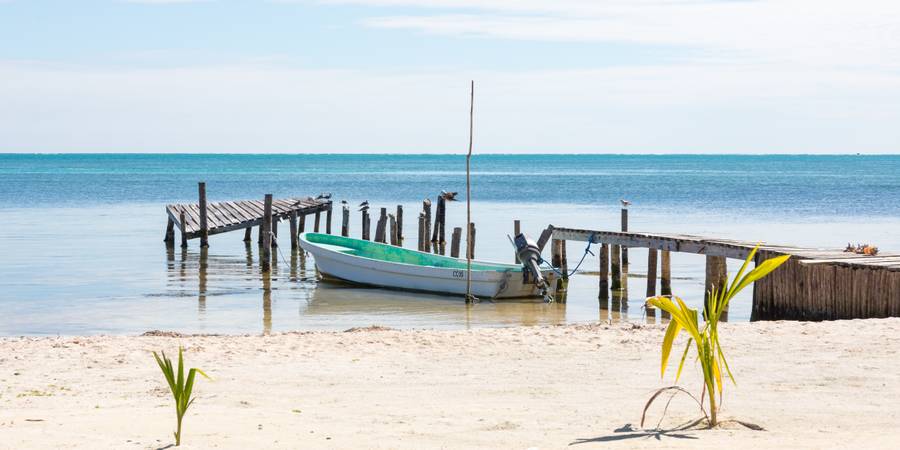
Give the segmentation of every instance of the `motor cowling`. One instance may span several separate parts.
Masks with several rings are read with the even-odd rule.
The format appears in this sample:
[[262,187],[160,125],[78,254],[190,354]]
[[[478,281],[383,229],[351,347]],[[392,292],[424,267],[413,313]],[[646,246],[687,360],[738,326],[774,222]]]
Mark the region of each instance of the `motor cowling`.
[[521,263],[525,269],[533,278],[535,285],[541,287],[546,296],[547,284],[540,269],[541,255],[541,250],[534,241],[527,237],[523,232],[515,236],[514,243],[517,255]]

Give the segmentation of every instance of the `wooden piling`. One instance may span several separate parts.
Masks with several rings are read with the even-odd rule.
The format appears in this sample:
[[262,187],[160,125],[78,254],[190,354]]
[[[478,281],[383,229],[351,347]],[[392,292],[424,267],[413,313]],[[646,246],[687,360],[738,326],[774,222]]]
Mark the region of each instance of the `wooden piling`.
[[460,244],[462,229],[461,227],[454,227],[452,231],[451,239],[451,243],[450,256],[454,258],[458,258],[460,250]]
[[660,279],[660,294],[665,296],[672,295],[671,282],[671,258],[670,251],[664,249],[661,253],[661,266],[660,270],[661,274]]
[[332,234],[332,204],[329,200],[328,208],[326,211],[326,234]]
[[[513,239],[521,233],[520,226],[520,220],[516,219],[515,221],[514,219],[514,230]],[[518,253],[514,251],[514,262],[518,264],[520,261],[519,256],[518,258]]]
[[[648,249],[648,258],[647,281],[646,297],[652,297],[656,296],[657,273],[658,259],[658,249]],[[651,309],[651,306],[647,307]]]
[[[621,289],[628,291],[629,256],[628,247],[622,246],[620,250],[621,258]],[[621,232],[628,232],[628,211],[627,207],[623,207],[621,211]]]
[[555,238],[551,240],[551,263],[552,267],[559,269],[562,265],[562,258],[561,251],[560,240]]
[[299,246],[298,240],[297,223],[297,215],[296,211],[291,213],[289,225],[291,246],[291,250],[296,250]]
[[431,244],[430,240],[431,234],[431,206],[432,202],[427,198],[423,200],[423,210],[425,218],[424,237],[425,239],[423,251],[427,252],[431,252]]
[[445,228],[445,222],[446,200],[442,197],[438,197],[435,215],[434,228],[432,231],[432,237],[431,241],[436,251],[441,254],[444,254],[444,249],[446,244],[444,226]]
[[263,241],[260,260],[262,273],[265,273],[271,271],[271,245],[272,241],[271,237],[272,223],[272,194],[266,194],[264,198],[264,208],[262,222],[261,234]]
[[467,255],[469,259],[475,259],[475,252],[476,232],[475,223],[469,223],[469,230],[467,242]]
[[320,227],[320,211],[316,211],[314,219],[314,231],[315,233],[319,233]]
[[418,251],[425,251],[425,241],[427,240],[425,236],[425,215],[423,211],[418,217],[418,238],[417,247]]
[[601,307],[608,308],[609,290],[609,245],[603,242],[600,247],[599,264],[599,292],[598,299],[599,297]]
[[361,238],[367,241],[371,239],[370,230],[371,232],[370,221],[370,217],[367,209],[363,209],[361,213]]
[[396,216],[397,230],[397,239],[398,245],[402,247],[404,238],[403,231],[403,206],[398,204],[396,208],[396,213],[395,218]]
[[305,214],[299,216],[298,234],[301,234],[305,232],[306,216]]
[[200,238],[201,240],[200,245],[202,247],[208,247],[208,233],[207,210],[207,204],[205,182],[199,182],[198,187],[199,194]]
[[386,243],[386,231],[387,213],[386,208],[380,208],[380,214],[379,219],[376,225],[375,238],[375,242]]
[[618,245],[613,245],[610,247],[611,251],[611,290],[617,292],[623,289],[622,283],[621,260],[621,247]]
[[341,232],[341,236],[345,237],[349,237],[350,233],[349,227],[350,215],[350,210],[348,205],[343,205],[342,210],[342,219]]
[[389,239],[390,245],[394,246],[398,246],[398,233],[397,222],[396,217],[392,214],[388,214],[389,224]]
[[561,271],[563,274],[563,279],[568,281],[569,275],[567,255],[567,247],[566,240],[560,240]]
[[182,211],[179,216],[179,220],[181,233],[180,232],[181,238],[181,248],[187,248],[188,246],[186,228],[187,230],[187,226],[184,212]]
[[278,235],[278,219],[274,218],[271,221],[272,233],[272,237],[271,246],[274,247],[278,247],[278,243],[277,239]]
[[246,227],[245,230],[243,241],[246,242],[251,242],[252,240],[252,227]]
[[727,268],[725,256],[716,256],[706,255],[706,262],[705,294],[704,296],[705,302],[708,301],[710,292],[712,290],[720,291],[726,287],[727,279]]
[[167,247],[174,247],[174,221],[171,217],[167,217],[167,223],[166,232],[164,237],[164,241]]

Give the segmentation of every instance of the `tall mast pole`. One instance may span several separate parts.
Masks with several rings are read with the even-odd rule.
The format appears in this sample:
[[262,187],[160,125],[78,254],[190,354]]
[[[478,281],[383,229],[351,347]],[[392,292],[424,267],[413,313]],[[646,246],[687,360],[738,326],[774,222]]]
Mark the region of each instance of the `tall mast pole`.
[[467,246],[466,250],[467,266],[467,278],[466,303],[471,303],[475,300],[471,293],[471,258],[472,230],[471,207],[471,192],[470,169],[470,160],[472,155],[473,141],[473,127],[474,105],[474,80],[472,80],[470,94],[470,117],[469,140],[468,151],[466,159],[466,187],[467,215],[466,242]]

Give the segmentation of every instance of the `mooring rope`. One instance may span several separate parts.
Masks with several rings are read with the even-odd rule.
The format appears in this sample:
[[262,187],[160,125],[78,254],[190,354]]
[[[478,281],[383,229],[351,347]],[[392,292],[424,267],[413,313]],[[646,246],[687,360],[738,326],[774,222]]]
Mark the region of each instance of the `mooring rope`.
[[588,254],[595,256],[591,251],[590,248],[593,243],[594,235],[596,234],[592,233],[588,241],[588,243],[581,258],[581,259],[574,269],[570,273],[566,274],[558,270],[545,260],[541,257],[540,262],[542,264],[546,264],[548,268],[549,268],[559,275],[566,278],[570,277],[575,274],[585,260]]

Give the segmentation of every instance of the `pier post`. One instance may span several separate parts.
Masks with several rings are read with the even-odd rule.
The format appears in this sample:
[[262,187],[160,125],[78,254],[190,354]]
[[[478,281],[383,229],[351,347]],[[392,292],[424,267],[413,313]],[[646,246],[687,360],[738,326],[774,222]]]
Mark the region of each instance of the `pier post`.
[[661,263],[660,290],[660,294],[665,296],[668,295],[672,295],[671,284],[671,258],[670,251],[664,249],[661,253]]
[[387,220],[387,215],[386,208],[381,207],[380,210],[380,214],[379,219],[376,226],[375,237],[375,242],[386,243],[385,229]]
[[559,240],[554,238],[551,241],[551,263],[552,267],[556,268],[560,268],[562,264],[561,260],[561,256]]
[[611,245],[610,250],[611,248],[611,290],[617,292],[623,289],[622,285],[621,262],[621,247],[618,245]]
[[317,210],[315,214],[314,221],[314,233],[318,233],[320,229],[320,217],[321,211]]
[[418,234],[417,251],[425,251],[424,243],[426,239],[425,236],[425,216],[423,211],[418,217]]
[[609,290],[609,245],[606,243],[602,243],[600,248],[599,263],[599,294],[598,296],[601,308],[605,309],[608,308]]
[[332,234],[332,203],[330,200],[328,204],[328,208],[326,211],[326,234]]
[[199,192],[200,234],[200,247],[208,247],[208,233],[207,212],[206,189],[205,182],[199,182],[198,188]]
[[388,214],[389,226],[390,224],[389,231],[390,236],[389,240],[391,246],[398,246],[398,235],[397,222],[396,217],[392,214]]
[[246,242],[251,242],[252,240],[251,234],[252,232],[252,227],[246,227],[245,230],[243,241]]
[[469,230],[467,241],[467,256],[471,259],[475,259],[475,253],[476,231],[475,224],[470,222],[468,232]]
[[[628,247],[622,245],[621,250],[621,289],[626,290],[627,292],[628,287],[629,257]],[[621,210],[621,232],[628,232],[628,210],[626,204]]]
[[341,236],[345,237],[349,237],[350,233],[349,227],[350,215],[350,210],[348,205],[343,205],[342,210],[342,217]]
[[396,216],[397,236],[397,245],[402,247],[404,238],[403,233],[403,206],[398,204],[396,209],[396,213],[395,218]]
[[297,220],[297,211],[292,211],[290,218],[289,229],[290,227],[291,243],[291,249],[295,250],[299,247],[298,243]]
[[561,270],[563,273],[563,279],[568,281],[569,276],[567,254],[567,240],[560,240],[560,246],[561,266]]
[[164,241],[167,247],[174,247],[174,222],[172,218],[168,216],[167,221],[166,234],[165,232]]
[[[514,219],[514,230],[513,239],[521,233],[520,227],[521,225],[520,220],[516,219],[515,221]],[[514,262],[518,264],[520,263],[520,260],[517,252],[514,252]]]
[[425,218],[424,237],[424,244],[423,251],[427,252],[431,252],[431,244],[430,240],[431,234],[431,208],[432,202],[427,198],[423,200],[423,210]]
[[271,221],[272,232],[272,236],[273,238],[271,242],[271,246],[273,247],[277,247],[278,245],[277,241],[278,233],[278,219],[273,217]]
[[460,227],[456,227],[452,229],[451,241],[450,256],[454,258],[458,258],[460,250],[460,244],[462,228]]
[[362,226],[361,235],[362,240],[370,240],[370,217],[367,209],[363,209],[361,213],[361,228]]
[[272,226],[272,194],[266,194],[264,198],[264,211],[260,233],[262,240],[261,256],[260,259],[261,269],[264,274],[271,270],[271,248],[272,238],[271,234]]
[[445,248],[446,244],[445,235],[445,221],[446,201],[442,196],[438,196],[434,224],[434,228],[432,231],[432,244],[436,252],[442,255],[445,254]]
[[184,211],[181,211],[179,215],[179,219],[181,234],[180,232],[181,238],[181,248],[187,248],[188,246],[186,228],[186,221]]
[[726,258],[723,256],[716,256],[706,255],[706,273],[705,284],[704,305],[706,305],[709,299],[709,292],[714,289],[720,291],[726,288],[727,280],[727,271]]
[[301,234],[305,232],[306,219],[306,215],[304,214],[300,214],[299,217],[298,234]]
[[657,273],[658,259],[658,250],[653,248],[648,249],[648,258],[647,281],[646,297],[652,297],[656,296]]

